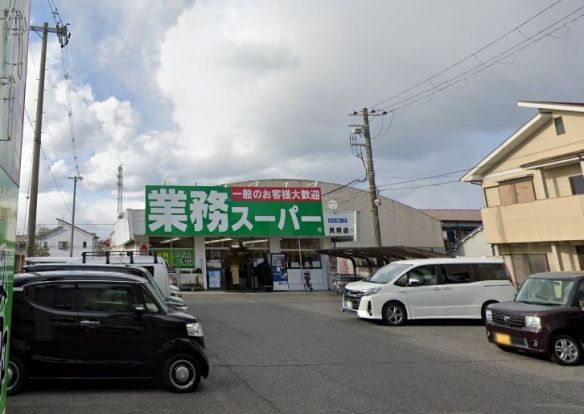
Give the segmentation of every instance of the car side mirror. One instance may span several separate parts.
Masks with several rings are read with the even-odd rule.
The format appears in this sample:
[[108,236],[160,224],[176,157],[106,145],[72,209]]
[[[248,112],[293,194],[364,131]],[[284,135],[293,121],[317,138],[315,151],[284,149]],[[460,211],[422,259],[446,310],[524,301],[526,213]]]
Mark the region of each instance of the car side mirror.
[[409,287],[421,286],[422,284],[420,280],[418,279],[410,279],[407,284],[408,288]]

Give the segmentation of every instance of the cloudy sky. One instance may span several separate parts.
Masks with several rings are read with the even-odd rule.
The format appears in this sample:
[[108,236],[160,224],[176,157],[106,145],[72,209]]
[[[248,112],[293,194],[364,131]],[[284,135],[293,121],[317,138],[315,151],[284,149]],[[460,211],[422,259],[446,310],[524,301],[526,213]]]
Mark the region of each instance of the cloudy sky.
[[[213,184],[269,178],[304,178],[345,184],[364,175],[362,163],[351,153],[348,125],[362,121],[347,114],[364,107],[391,110],[385,117],[371,120],[377,183],[384,195],[419,208],[480,208],[482,201],[479,189],[472,185],[453,182],[535,114],[532,110],[516,107],[517,100],[583,101],[584,50],[580,45],[584,30],[584,4],[579,0],[492,0],[488,2],[413,0],[321,0],[317,1],[137,0],[54,0],[62,19],[70,24],[71,39],[67,49],[70,92],[79,169],[84,179],[78,190],[76,222],[106,238],[117,213],[116,175],[119,164],[124,168],[124,208],[143,208],[145,184]],[[57,217],[70,220],[73,187],[70,179],[75,170],[61,52],[56,37],[49,38],[38,221],[53,227]],[[18,233],[24,232],[32,153],[32,127],[25,128]],[[31,32],[26,109],[32,118],[35,113],[40,47],[40,37]],[[32,25],[55,24],[46,0],[32,0]],[[480,50],[469,59],[390,101],[385,100],[427,79]]]

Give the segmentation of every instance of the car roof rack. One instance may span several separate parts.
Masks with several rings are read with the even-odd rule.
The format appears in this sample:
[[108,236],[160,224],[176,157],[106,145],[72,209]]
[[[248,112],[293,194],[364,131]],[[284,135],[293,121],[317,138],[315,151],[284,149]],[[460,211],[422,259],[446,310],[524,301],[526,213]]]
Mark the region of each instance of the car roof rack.
[[111,264],[110,258],[112,255],[112,253],[116,253],[112,256],[126,256],[130,258],[130,264],[134,264],[134,259],[135,253],[139,253],[135,256],[150,256],[154,258],[154,263],[157,264],[158,260],[157,252],[150,251],[146,252],[139,250],[133,251],[110,251],[100,252],[96,251],[90,252],[82,252],[82,263],[85,264],[87,263],[87,257],[105,257],[106,261],[106,264]]

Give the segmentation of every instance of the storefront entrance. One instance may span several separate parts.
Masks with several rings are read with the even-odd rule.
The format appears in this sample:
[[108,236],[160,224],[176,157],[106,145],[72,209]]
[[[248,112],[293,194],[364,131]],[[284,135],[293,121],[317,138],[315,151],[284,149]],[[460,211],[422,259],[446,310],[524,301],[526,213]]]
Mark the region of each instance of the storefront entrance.
[[209,289],[238,290],[270,290],[272,286],[271,270],[268,259],[269,255],[269,239],[252,238],[246,239],[215,238],[217,239],[208,238],[205,242],[205,246],[207,265],[207,285]]

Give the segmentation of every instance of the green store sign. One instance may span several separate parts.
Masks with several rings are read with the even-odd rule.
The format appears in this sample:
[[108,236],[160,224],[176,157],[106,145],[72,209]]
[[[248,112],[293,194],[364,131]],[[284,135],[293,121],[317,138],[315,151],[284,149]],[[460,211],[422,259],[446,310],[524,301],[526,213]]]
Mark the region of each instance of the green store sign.
[[195,268],[195,260],[194,253],[193,249],[154,249],[158,255],[162,257],[170,267],[177,268]]
[[324,235],[323,214],[320,188],[312,187],[235,187],[213,186],[153,186],[146,186],[146,234],[152,236],[238,236],[257,237],[280,236],[290,237],[307,236],[312,237]]

